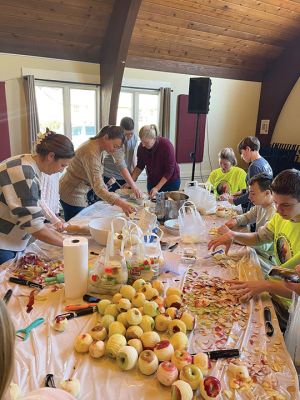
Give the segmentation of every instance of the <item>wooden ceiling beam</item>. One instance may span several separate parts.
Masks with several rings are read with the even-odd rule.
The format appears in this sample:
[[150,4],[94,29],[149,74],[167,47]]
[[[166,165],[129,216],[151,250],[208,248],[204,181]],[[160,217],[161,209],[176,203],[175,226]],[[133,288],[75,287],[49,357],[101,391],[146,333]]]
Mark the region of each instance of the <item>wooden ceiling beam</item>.
[[[300,65],[300,37],[298,37],[289,48],[286,49],[282,54],[271,66],[263,76],[260,99],[256,130],[256,135],[263,145],[269,145],[271,142],[278,118],[289,95],[299,77]],[[268,134],[260,134],[261,120],[269,120],[269,129]]]
[[129,54],[126,63],[126,67],[131,68],[168,72],[192,75],[203,76],[241,80],[260,82],[262,79],[262,72],[235,67],[225,68],[227,67],[203,65],[196,63],[184,62],[162,59],[135,56]]
[[124,70],[125,64],[127,58],[129,46],[134,26],[142,0],[115,0],[115,3],[103,43],[100,60],[101,64],[101,108],[100,112],[102,125],[111,124],[116,124],[117,112],[119,98]]

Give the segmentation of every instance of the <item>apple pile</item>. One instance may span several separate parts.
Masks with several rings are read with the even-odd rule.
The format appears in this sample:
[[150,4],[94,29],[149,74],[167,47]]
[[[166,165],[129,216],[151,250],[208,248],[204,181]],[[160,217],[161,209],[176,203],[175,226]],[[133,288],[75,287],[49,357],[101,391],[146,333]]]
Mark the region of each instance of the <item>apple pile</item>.
[[[100,320],[92,330],[77,337],[74,347],[78,353],[89,353],[92,358],[100,358],[105,355],[110,358],[115,359],[121,370],[131,370],[137,365],[140,372],[145,375],[151,375],[155,373],[158,380],[163,386],[172,386],[172,399],[192,400],[193,391],[199,388],[202,396],[206,400],[216,399],[220,389],[220,383],[216,378],[206,376],[210,367],[209,359],[205,353],[200,353],[193,357],[187,352],[188,344],[187,332],[193,330],[195,323],[195,317],[183,308],[181,289],[171,287],[167,289],[165,298],[163,282],[157,280],[150,283],[138,278],[132,285],[123,285],[118,293],[113,296],[112,300],[104,299],[98,303],[98,309],[100,316]],[[164,337],[159,336],[163,333]]]

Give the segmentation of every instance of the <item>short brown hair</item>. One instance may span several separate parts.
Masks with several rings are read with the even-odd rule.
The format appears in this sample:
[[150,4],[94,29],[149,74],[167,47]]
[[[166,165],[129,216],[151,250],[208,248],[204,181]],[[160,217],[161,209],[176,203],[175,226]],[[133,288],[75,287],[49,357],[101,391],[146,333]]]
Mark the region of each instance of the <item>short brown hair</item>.
[[120,126],[122,127],[127,131],[133,131],[134,129],[134,122],[132,118],[128,117],[123,117],[125,118],[122,118],[120,122]]
[[242,150],[246,149],[246,147],[248,147],[252,150],[250,151],[259,151],[260,149],[260,142],[257,137],[253,136],[249,136],[245,138],[238,144],[238,150],[240,154]]
[[271,188],[274,193],[281,195],[289,195],[294,198],[300,201],[300,171],[296,169],[288,169],[279,173],[274,179],[271,185]]
[[270,190],[271,192],[271,187],[272,179],[269,174],[264,173],[260,173],[260,174],[255,175],[251,178],[249,182],[249,186],[251,186],[255,183],[257,183],[261,191],[265,191]]
[[221,160],[222,159],[229,161],[233,166],[237,165],[237,160],[234,152],[232,148],[224,148],[219,152],[218,156]]
[[46,133],[42,135],[42,136],[36,143],[35,148],[35,152],[39,155],[43,157],[47,156],[51,152],[55,154],[55,159],[69,159],[75,157],[75,152],[73,144],[70,139],[66,135],[58,134],[46,128]]

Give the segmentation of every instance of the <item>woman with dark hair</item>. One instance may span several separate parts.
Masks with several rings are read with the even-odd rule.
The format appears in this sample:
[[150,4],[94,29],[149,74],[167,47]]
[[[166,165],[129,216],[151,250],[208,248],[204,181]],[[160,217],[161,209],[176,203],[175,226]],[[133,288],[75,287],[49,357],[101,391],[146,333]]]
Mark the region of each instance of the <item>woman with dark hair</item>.
[[44,223],[43,211],[40,204],[40,179],[41,173],[52,174],[63,171],[75,154],[72,142],[65,136],[49,131],[44,134],[40,134],[36,143],[35,153],[16,156],[3,161],[0,165],[0,264],[15,257],[16,253],[24,250],[31,236],[31,235],[40,240],[53,245],[62,246],[63,240],[60,234],[47,227]]
[[214,193],[218,196],[222,196],[226,197],[226,194],[229,195],[241,190],[246,189],[246,172],[241,168],[237,167],[237,160],[234,152],[232,148],[223,148],[218,155],[220,168],[213,170],[210,174],[208,180],[213,186]]
[[64,215],[66,222],[87,206],[87,193],[92,188],[96,195],[110,204],[119,206],[127,215],[134,211],[133,207],[122,199],[116,194],[108,191],[103,179],[103,173],[104,167],[103,162],[107,153],[112,155],[123,146],[125,138],[124,133],[124,128],[117,126],[105,126],[98,134],[83,144],[76,150],[76,154],[69,166],[66,172],[60,179],[60,200],[64,211]]

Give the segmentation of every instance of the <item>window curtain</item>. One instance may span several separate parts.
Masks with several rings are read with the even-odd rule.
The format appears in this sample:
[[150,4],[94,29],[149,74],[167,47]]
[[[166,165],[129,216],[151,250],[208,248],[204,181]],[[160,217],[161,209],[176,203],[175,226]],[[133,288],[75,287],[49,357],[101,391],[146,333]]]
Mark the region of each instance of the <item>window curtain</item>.
[[9,130],[8,121],[7,108],[6,97],[5,82],[0,82],[0,135],[1,139],[0,154],[0,162],[4,160],[9,157],[10,157],[11,153],[10,147]]
[[26,106],[27,110],[28,132],[29,137],[28,138],[30,152],[34,150],[34,144],[37,139],[37,135],[39,132],[39,123],[37,105],[36,101],[35,86],[35,80],[33,75],[23,76],[23,81],[25,94]]
[[161,135],[161,136],[165,137],[169,139],[170,137],[170,106],[171,88],[167,87],[165,88],[161,87],[160,90],[160,111],[159,124],[159,128]]

